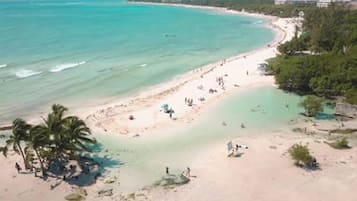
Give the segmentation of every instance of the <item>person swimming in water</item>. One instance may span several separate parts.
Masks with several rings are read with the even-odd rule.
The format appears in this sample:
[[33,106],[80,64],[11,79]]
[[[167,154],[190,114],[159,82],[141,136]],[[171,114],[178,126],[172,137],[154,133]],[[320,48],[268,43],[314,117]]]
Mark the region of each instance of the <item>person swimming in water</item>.
[[245,126],[242,122],[241,124],[241,128],[245,128]]

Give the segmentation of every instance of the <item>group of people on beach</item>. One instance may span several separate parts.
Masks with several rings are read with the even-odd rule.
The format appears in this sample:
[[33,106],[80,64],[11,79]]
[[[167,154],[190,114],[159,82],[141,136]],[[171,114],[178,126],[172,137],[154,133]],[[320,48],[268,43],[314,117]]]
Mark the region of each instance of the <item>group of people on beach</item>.
[[22,169],[18,162],[16,162],[15,165],[15,167],[18,173],[22,170]]
[[[32,162],[28,165],[30,167],[25,167],[25,169],[30,171],[30,172],[34,173],[35,177],[37,177],[37,171],[35,167]],[[15,163],[15,168],[19,174],[22,170],[22,168],[18,162]]]
[[187,106],[192,106],[193,104],[193,100],[194,99],[190,98],[185,97],[185,104],[189,105]]
[[216,80],[217,83],[218,81],[218,85],[223,89],[224,89],[224,82],[223,77],[217,77]]
[[221,66],[222,66],[226,63],[226,59],[222,60],[222,61],[220,65]]
[[[184,170],[182,173],[183,177],[184,176],[188,178],[191,177],[191,171],[190,167],[187,167],[185,172]],[[166,175],[167,175],[171,174],[169,172],[169,167],[166,167],[165,170]]]

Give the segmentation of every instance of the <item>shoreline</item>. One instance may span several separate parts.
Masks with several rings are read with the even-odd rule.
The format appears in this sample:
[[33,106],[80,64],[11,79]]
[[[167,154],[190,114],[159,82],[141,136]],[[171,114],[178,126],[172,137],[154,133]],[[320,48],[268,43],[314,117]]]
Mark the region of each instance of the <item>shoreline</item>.
[[162,6],[172,6],[189,8],[200,9],[205,9],[223,12],[223,13],[228,14],[238,14],[247,16],[264,17],[273,18],[277,18],[279,17],[256,13],[246,12],[234,10],[223,7],[206,6],[202,5],[194,5],[179,3],[161,3],[149,2],[145,2],[135,1],[137,2],[131,1],[126,1],[130,4],[136,4]]
[[[91,119],[93,115],[97,116],[101,111],[120,106],[126,107],[129,105],[140,102],[146,102],[146,106],[148,101],[154,101],[163,96],[167,96],[181,88],[188,83],[198,79],[203,75],[210,73],[220,66],[223,61],[217,61],[194,69],[185,73],[177,75],[168,80],[152,86],[146,87],[133,94],[115,97],[109,97],[102,99],[100,103],[96,104],[92,103],[87,106],[72,109],[71,107],[70,110],[71,114],[77,115],[84,119]],[[131,4],[147,4],[165,6],[177,6],[198,9],[204,9],[225,14],[239,15],[263,18],[268,20],[262,25],[274,31],[274,39],[268,43],[273,47],[277,46],[279,43],[287,41],[288,34],[284,28],[272,23],[280,19],[278,17],[252,13],[249,13],[231,10],[225,8],[205,6],[197,6],[181,4],[148,3],[146,2],[142,3],[138,2],[127,2]],[[233,62],[242,58],[256,53],[267,48],[265,45],[256,49],[223,59],[228,63]],[[41,112],[27,116],[28,121],[32,123],[37,123],[41,120],[38,116],[48,114],[45,112]],[[0,127],[4,126],[11,125],[11,122],[0,122]],[[96,131],[105,131],[95,128]],[[264,86],[268,86],[270,84],[264,84]],[[257,85],[261,87],[261,84]]]
[[[14,163],[22,160],[20,156],[13,153],[8,159],[0,158],[0,166],[3,170],[0,179],[7,182],[0,183],[0,187],[3,191],[0,197],[6,200],[20,201],[30,197],[35,200],[47,200],[62,201],[68,194],[81,192],[80,189],[84,189],[88,194],[85,200],[135,200],[160,201],[187,201],[203,201],[208,200],[217,201],[222,200],[233,201],[238,199],[254,201],[272,200],[281,201],[291,200],[312,201],[324,200],[331,201],[344,199],[349,201],[353,201],[357,199],[353,189],[357,183],[356,179],[357,158],[355,157],[356,147],[345,150],[335,150],[324,142],[334,139],[332,135],[328,137],[327,132],[308,133],[318,131],[310,122],[300,120],[277,130],[267,130],[264,135],[257,133],[250,135],[242,135],[232,139],[234,143],[244,144],[248,147],[240,157],[227,157],[225,142],[218,141],[198,154],[202,157],[187,164],[191,169],[190,182],[184,185],[171,187],[148,185],[131,192],[120,192],[121,180],[120,174],[106,174],[97,180],[95,184],[79,188],[74,185],[63,183],[61,178],[50,178],[46,181],[36,178],[31,174],[18,174],[13,166]],[[295,143],[307,144],[320,165],[321,170],[307,171],[294,165],[293,161],[287,152],[288,148]],[[113,194],[109,196],[99,196],[98,192],[104,189],[113,189]],[[306,133],[291,131],[295,126],[308,128]],[[325,121],[318,121],[321,127],[324,127]],[[53,190],[50,185],[57,185]],[[354,120],[350,125],[356,125]],[[120,168],[115,171],[120,172]]]
[[[154,5],[182,6],[193,8],[209,9],[230,14],[241,15],[246,15],[265,18],[269,20],[263,25],[273,30],[274,34],[273,40],[266,45],[248,52],[242,53],[195,69],[164,82],[147,88],[132,96],[120,98],[109,103],[90,108],[81,108],[72,112],[75,114],[81,114],[92,128],[99,133],[115,133],[136,135],[145,133],[175,125],[176,122],[191,122],[195,117],[193,113],[197,113],[210,105],[215,104],[222,97],[226,97],[242,90],[246,90],[253,87],[266,86],[274,86],[274,77],[262,75],[258,68],[259,64],[265,63],[265,60],[275,57],[278,54],[276,49],[279,44],[288,41],[293,37],[296,23],[296,18],[281,18],[259,14],[245,13],[230,10],[223,8],[184,5],[178,4],[163,4],[147,3]],[[160,113],[160,106],[164,104],[169,104],[175,112],[173,121],[166,116]],[[216,77],[224,77],[224,89],[219,89],[215,82]],[[193,99],[194,103],[192,107],[188,107],[184,103],[184,99],[188,96]],[[218,91],[213,94],[207,92],[208,89],[213,89]],[[203,86],[204,90],[197,90],[198,86]],[[134,116],[134,120],[129,120],[130,115]],[[234,66],[244,66],[243,68],[238,69]],[[197,101],[203,97],[205,101]],[[202,95],[199,98],[197,92]],[[191,94],[195,94],[193,98]]]
[[[125,195],[117,191],[114,186],[120,186],[120,177],[110,177],[106,175],[94,184],[85,188],[88,193],[86,200],[161,200],[194,201],[245,200],[257,201],[266,200],[292,200],[313,201],[324,200],[331,201],[344,199],[353,201],[357,199],[353,189],[357,181],[357,159],[354,154],[356,148],[342,151],[333,149],[324,143],[327,133],[313,135],[309,132],[319,132],[318,128],[326,128],[320,121],[316,127],[310,122],[302,120],[279,130],[270,130],[263,134],[243,135],[236,138],[233,142],[241,143],[249,147],[241,157],[234,158],[226,157],[226,146],[223,140],[217,141],[208,149],[201,153],[202,157],[189,164],[193,176],[188,184],[171,188],[158,187],[146,188]],[[103,127],[98,127],[94,124],[102,121],[93,121],[90,115],[101,115],[100,110],[104,110],[103,123],[109,122],[113,131],[127,123],[132,124],[128,133],[123,134],[149,133],[158,129],[176,130],[173,126],[186,126],[202,112],[206,112],[215,104],[224,99],[242,91],[258,87],[274,86],[274,77],[261,75],[257,68],[259,63],[275,55],[277,46],[280,40],[287,40],[293,33],[290,26],[284,28],[288,21],[276,19],[275,23],[269,22],[281,31],[275,35],[273,45],[261,48],[234,56],[232,60],[219,61],[178,76],[173,79],[147,89],[134,96],[127,97],[93,108],[80,108],[70,112],[85,117],[90,127],[95,125],[99,135],[103,131]],[[0,199],[18,201],[30,198],[39,200],[44,199],[56,200],[60,201],[68,194],[78,192],[78,188],[71,185],[61,184],[61,179],[51,179],[45,182],[30,175],[18,175],[12,165],[21,158],[12,155],[10,159],[0,159],[0,167],[4,170],[0,177],[4,182],[0,186],[3,191],[0,195]],[[321,165],[322,171],[309,172],[294,166],[293,161],[286,151],[293,143],[309,143],[313,154]],[[163,100],[174,105],[178,119],[174,121],[158,110]],[[195,94],[194,99],[203,95],[207,98],[204,102],[199,102],[192,107],[188,107],[183,100],[186,94]],[[103,198],[97,194],[101,189],[114,189],[114,194]],[[221,75],[225,81],[225,90],[217,88],[216,77]],[[296,133],[291,129],[295,126],[308,128],[308,133]],[[218,92],[211,94],[206,91],[211,87],[216,88]],[[137,118],[132,121],[128,120],[128,114],[133,114]],[[50,190],[49,185],[58,183],[58,187]],[[149,121],[145,122],[140,117],[150,117]],[[205,85],[203,90],[197,88],[201,83]],[[150,124],[154,126],[147,129],[142,127]],[[336,122],[333,126],[338,127],[340,122]],[[350,126],[357,125],[352,121]],[[245,71],[250,71],[248,76]]]

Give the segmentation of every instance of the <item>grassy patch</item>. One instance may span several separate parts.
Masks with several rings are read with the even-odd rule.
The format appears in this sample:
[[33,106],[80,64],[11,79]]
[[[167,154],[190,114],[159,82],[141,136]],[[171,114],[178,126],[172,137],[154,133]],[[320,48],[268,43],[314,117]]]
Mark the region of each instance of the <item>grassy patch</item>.
[[351,148],[348,144],[348,142],[347,138],[343,137],[345,138],[338,139],[333,142],[329,143],[331,142],[327,142],[325,143],[336,149],[347,149]]
[[341,134],[354,134],[352,133],[357,132],[357,129],[337,129],[329,131],[332,133]]

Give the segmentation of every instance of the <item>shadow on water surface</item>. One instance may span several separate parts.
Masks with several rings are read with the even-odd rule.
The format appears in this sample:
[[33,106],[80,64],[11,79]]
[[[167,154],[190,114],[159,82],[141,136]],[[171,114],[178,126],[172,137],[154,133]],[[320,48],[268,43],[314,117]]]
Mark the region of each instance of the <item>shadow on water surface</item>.
[[107,168],[117,168],[125,164],[118,159],[115,159],[109,156],[109,152],[110,153],[107,149],[104,149],[104,147],[102,143],[98,143],[94,145],[89,145],[89,147],[92,151],[92,153],[88,153],[83,156],[88,157],[92,159],[100,165],[103,169],[104,170]]
[[69,179],[65,180],[70,184],[82,187],[86,186],[90,186],[96,182],[97,178],[105,175],[109,168],[120,168],[120,166],[124,164],[117,159],[114,159],[108,155],[103,153],[103,145],[99,143],[95,145],[88,145],[92,151],[91,153],[87,153],[80,155],[80,159],[78,160],[78,164],[82,170],[79,172],[73,171],[66,177]]
[[320,120],[330,120],[335,118],[336,117],[335,114],[323,113],[318,113],[315,115],[315,119]]

